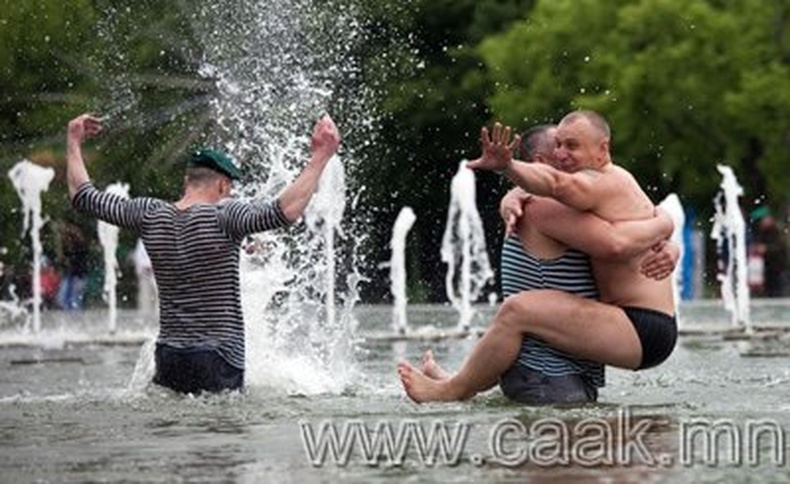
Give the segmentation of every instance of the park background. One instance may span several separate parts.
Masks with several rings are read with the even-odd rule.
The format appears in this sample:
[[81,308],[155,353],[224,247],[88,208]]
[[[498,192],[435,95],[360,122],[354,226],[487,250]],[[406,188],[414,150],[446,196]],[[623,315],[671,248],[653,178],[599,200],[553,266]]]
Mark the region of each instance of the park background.
[[[782,223],[787,222],[790,176],[790,10],[790,2],[731,0],[507,0],[328,0],[313,3],[309,27],[326,33],[316,37],[331,45],[333,21],[355,22],[355,35],[342,52],[355,58],[355,71],[339,73],[329,110],[344,134],[343,156],[354,204],[345,214],[366,230],[360,247],[366,281],[361,286],[363,302],[389,302],[388,272],[381,264],[390,258],[388,243],[400,208],[412,206],[418,219],[407,239],[408,295],[411,302],[445,301],[444,267],[439,256],[453,177],[461,160],[479,154],[479,127],[497,120],[521,130],[538,123],[555,122],[573,108],[599,110],[611,123],[613,160],[630,170],[656,203],[672,192],[679,194],[691,227],[704,236],[706,258],[700,270],[704,287],[694,297],[717,296],[715,248],[709,234],[720,177],[716,164],[731,165],[744,189],[741,208],[747,216],[755,207],[768,205]],[[214,36],[234,48],[234,31],[216,29],[235,9],[216,12],[210,23],[193,13],[211,2],[161,1],[3,0],[0,10],[0,171],[4,174],[22,158],[56,169],[56,178],[42,200],[47,221],[42,233],[44,251],[57,269],[62,265],[64,223],[79,227],[89,240],[88,304],[101,304],[102,258],[94,221],[76,214],[67,203],[65,176],[65,124],[86,110],[108,117],[106,134],[86,148],[89,172],[100,188],[121,180],[131,186],[131,194],[177,199],[188,149],[206,143],[237,146],[244,133],[215,125],[216,78],[205,70],[199,37]],[[6,175],[0,178],[0,261],[3,265],[3,299],[13,283],[22,297],[28,292],[32,255],[29,238],[23,234],[19,199]],[[503,228],[497,213],[498,200],[510,185],[495,174],[478,173],[477,205],[485,224],[489,257],[496,268]],[[134,303],[135,272],[128,256],[136,242],[133,235],[122,230],[118,255],[121,264],[120,305]],[[239,156],[248,182],[266,175],[257,168],[265,161]],[[315,117],[292,122],[292,131],[308,134]],[[334,55],[309,60],[330,73]]]

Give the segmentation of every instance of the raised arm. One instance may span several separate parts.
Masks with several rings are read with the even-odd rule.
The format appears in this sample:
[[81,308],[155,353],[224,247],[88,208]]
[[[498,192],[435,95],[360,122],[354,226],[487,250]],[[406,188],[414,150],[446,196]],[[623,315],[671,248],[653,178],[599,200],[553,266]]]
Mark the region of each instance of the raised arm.
[[568,246],[586,253],[595,258],[608,259],[626,259],[644,252],[659,243],[669,238],[673,230],[673,222],[667,214],[659,209],[656,216],[649,219],[611,223],[588,212],[582,212],[566,206],[552,199],[537,197],[525,205],[526,222],[535,225],[540,232]]
[[504,173],[511,181],[526,191],[535,195],[554,198],[554,199],[578,210],[590,210],[594,208],[596,203],[603,195],[595,190],[602,185],[594,183],[595,178],[601,174],[593,170],[585,170],[573,173],[566,173],[545,164],[533,163],[526,163],[514,160],[505,168]]
[[468,163],[468,168],[497,171],[505,175],[515,184],[527,192],[535,195],[553,198],[579,210],[591,210],[602,195],[595,192],[601,185],[593,183],[598,173],[592,170],[586,170],[574,173],[566,173],[542,163],[527,163],[513,159],[513,151],[520,142],[518,134],[510,141],[510,127],[502,127],[498,122],[490,135],[486,127],[481,128],[481,141],[482,153],[481,157]]
[[336,152],[340,142],[340,136],[336,126],[330,117],[326,115],[316,123],[311,142],[311,157],[308,163],[294,182],[285,189],[278,199],[280,208],[287,219],[291,222],[295,221],[302,215],[317,187],[322,173],[327,163]]
[[100,119],[89,114],[83,114],[69,122],[67,130],[67,181],[69,189],[69,198],[73,199],[79,187],[90,180],[82,155],[82,144],[85,139],[96,135],[100,132],[102,128]]

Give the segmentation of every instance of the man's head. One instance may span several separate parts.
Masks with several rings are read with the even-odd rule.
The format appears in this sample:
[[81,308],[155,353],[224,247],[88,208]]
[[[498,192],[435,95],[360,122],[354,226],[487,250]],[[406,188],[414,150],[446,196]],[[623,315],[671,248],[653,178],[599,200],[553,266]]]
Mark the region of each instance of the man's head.
[[600,168],[611,161],[609,150],[611,133],[608,124],[602,116],[592,111],[581,110],[572,112],[562,119],[557,128],[555,156],[557,160],[558,168],[566,171],[573,172],[582,169],[595,169]]
[[556,142],[556,126],[552,125],[538,125],[524,132],[521,138],[521,143],[519,147],[520,154],[520,158],[525,161],[544,163],[557,167],[556,160],[554,156],[554,150]]
[[220,199],[229,196],[232,185],[232,180],[238,180],[241,176],[241,172],[230,157],[218,151],[204,148],[191,152],[187,165],[185,184],[188,188],[198,189],[212,196],[216,196]]
[[761,205],[754,209],[750,214],[750,219],[757,229],[761,231],[768,231],[774,229],[777,225],[776,220],[772,214],[770,208],[766,205]]

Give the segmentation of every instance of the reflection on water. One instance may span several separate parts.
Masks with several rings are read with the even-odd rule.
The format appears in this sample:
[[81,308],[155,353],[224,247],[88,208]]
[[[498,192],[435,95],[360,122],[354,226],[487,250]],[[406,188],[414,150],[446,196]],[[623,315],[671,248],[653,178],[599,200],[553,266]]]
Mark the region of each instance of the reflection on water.
[[[196,397],[178,396],[142,381],[132,385],[135,368],[140,365],[141,345],[155,334],[154,326],[131,312],[120,312],[116,340],[106,339],[106,312],[45,313],[41,346],[9,329],[0,332],[0,415],[0,463],[7,481],[103,481],[228,480],[241,482],[356,480],[367,482],[411,478],[431,481],[580,480],[621,482],[777,479],[787,472],[772,462],[770,432],[756,446],[764,452],[760,465],[735,464],[729,462],[729,438],[747,450],[749,425],[759,421],[781,429],[790,428],[790,410],[785,389],[790,377],[786,356],[754,356],[755,348],[788,353],[790,342],[781,334],[766,340],[733,340],[716,333],[685,335],[667,364],[641,373],[611,369],[599,403],[584,406],[531,408],[509,403],[497,390],[465,403],[415,405],[404,397],[393,369],[400,357],[416,361],[426,345],[431,345],[438,360],[449,368],[458,368],[475,339],[447,339],[434,342],[374,339],[362,345],[358,359],[361,377],[341,394],[298,395],[267,386],[252,386],[243,393]],[[335,464],[329,452],[320,466],[311,465],[299,425],[319,431],[322,425],[361,430],[371,439],[389,429],[393,435],[417,429],[427,432],[438,423],[451,430],[466,424],[468,432],[458,461],[450,465],[440,459],[431,464],[422,461],[419,449],[413,443],[400,464],[366,462],[363,448],[355,446],[346,465]],[[684,426],[697,421],[713,425],[722,436],[711,444],[721,451],[719,464],[707,465],[704,432],[697,430],[690,460],[682,461]],[[416,327],[454,328],[457,315],[447,306],[416,306],[409,309],[409,322]],[[391,328],[391,307],[358,307],[361,334],[378,334]],[[755,324],[787,325],[785,307],[754,305]],[[683,309],[683,314],[704,326],[713,324],[718,308],[701,304]],[[492,310],[481,308],[476,325],[481,326]]]

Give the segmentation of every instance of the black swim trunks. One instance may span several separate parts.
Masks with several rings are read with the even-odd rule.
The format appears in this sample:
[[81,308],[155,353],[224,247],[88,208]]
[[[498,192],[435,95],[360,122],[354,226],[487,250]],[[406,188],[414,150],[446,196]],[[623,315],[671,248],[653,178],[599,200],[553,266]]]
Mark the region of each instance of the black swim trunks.
[[163,344],[157,343],[155,351],[155,359],[156,369],[153,382],[182,393],[219,392],[225,390],[234,390],[243,388],[244,376],[244,371],[231,365],[212,348],[194,348],[182,349]]
[[598,396],[598,390],[594,383],[579,374],[573,374],[549,377],[537,371],[528,368],[520,364],[516,363],[507,370],[500,378],[500,386],[505,396],[512,400],[529,405],[572,404],[595,402]]
[[676,318],[661,312],[649,309],[634,307],[624,307],[623,309],[635,328],[642,347],[642,361],[637,370],[650,368],[656,366],[666,360],[674,349],[677,339],[677,329]]

